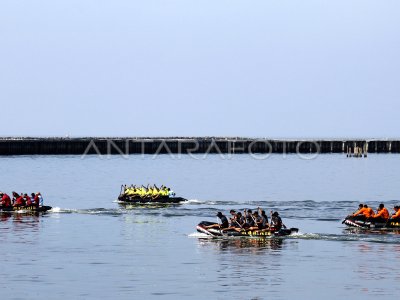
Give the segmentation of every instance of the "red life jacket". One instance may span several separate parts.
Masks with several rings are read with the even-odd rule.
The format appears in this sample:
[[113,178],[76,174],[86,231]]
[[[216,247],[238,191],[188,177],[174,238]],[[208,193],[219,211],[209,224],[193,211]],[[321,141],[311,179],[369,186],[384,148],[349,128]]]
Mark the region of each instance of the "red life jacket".
[[28,196],[25,197],[26,201],[26,206],[31,206],[32,204],[31,198]]
[[14,204],[14,206],[24,206],[25,204],[25,202],[22,196],[21,196],[17,198]]
[[4,194],[1,200],[2,204],[2,206],[6,207],[10,207],[11,205],[11,201],[10,197],[6,194]]

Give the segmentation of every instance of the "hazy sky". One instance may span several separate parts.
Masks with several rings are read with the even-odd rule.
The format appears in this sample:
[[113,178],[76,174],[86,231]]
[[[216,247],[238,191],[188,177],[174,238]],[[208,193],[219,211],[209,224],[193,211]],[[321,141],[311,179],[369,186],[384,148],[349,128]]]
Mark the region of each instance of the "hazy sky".
[[400,1],[368,0],[303,1],[267,0],[254,1],[184,0],[180,1],[132,0],[59,0],[0,0],[0,136],[164,136],[203,136],[312,137],[400,137]]

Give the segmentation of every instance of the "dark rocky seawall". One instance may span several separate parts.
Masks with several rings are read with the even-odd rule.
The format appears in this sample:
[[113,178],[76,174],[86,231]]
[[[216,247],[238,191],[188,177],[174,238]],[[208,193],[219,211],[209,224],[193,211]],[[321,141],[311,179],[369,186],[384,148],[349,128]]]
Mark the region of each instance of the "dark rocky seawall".
[[116,155],[141,154],[191,154],[214,153],[228,154],[257,153],[347,153],[362,149],[363,153],[400,153],[400,140],[280,140],[249,138],[211,137],[198,137],[186,138],[182,137],[158,138],[137,138],[133,137],[119,138],[112,137],[108,138],[90,137],[82,138],[0,138],[0,155],[69,155],[104,154]]

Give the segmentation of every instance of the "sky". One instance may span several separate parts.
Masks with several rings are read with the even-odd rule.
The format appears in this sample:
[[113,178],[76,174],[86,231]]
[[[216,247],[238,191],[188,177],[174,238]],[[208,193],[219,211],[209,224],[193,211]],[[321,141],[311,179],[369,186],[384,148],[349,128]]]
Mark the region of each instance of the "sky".
[[333,1],[237,0],[140,0],[58,0],[0,0],[0,136],[228,136],[286,138],[400,138],[400,82],[400,0],[337,0]]

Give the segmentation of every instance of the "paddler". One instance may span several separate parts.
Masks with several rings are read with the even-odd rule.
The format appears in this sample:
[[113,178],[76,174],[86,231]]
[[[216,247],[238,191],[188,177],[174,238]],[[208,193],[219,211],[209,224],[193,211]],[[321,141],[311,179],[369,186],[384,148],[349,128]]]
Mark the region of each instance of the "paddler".
[[278,212],[274,212],[272,213],[271,222],[271,229],[278,231],[283,227],[283,228],[287,228],[286,227],[283,223],[281,218],[280,217]]
[[400,206],[394,206],[394,211],[395,211],[391,217],[391,219],[400,219]]
[[260,208],[258,208],[260,216],[261,216],[262,222],[261,224],[262,228],[260,229],[267,229],[269,226],[268,218],[265,212],[265,211]]
[[253,224],[255,224],[248,229],[250,230],[259,230],[263,229],[262,226],[262,219],[260,215],[259,215],[257,211],[254,211],[252,215],[250,215],[253,221]]
[[38,206],[43,205],[43,203],[44,201],[42,196],[40,192],[37,192],[35,198],[35,205],[36,203],[36,196],[37,198]]
[[[226,230],[234,230],[238,232],[245,229],[243,227],[246,223],[244,218],[241,213],[242,212],[236,212],[234,218],[231,218],[230,227],[223,229]],[[231,212],[233,211],[232,209]]]
[[32,201],[30,197],[25,193],[24,196],[25,206],[32,206]]
[[246,224],[245,223],[244,228],[251,228],[255,226],[255,224],[254,220],[252,216],[252,211],[253,210],[249,209],[250,210],[244,209],[244,216]]
[[20,197],[17,193],[14,194],[18,195],[18,199],[17,197],[16,199],[13,206],[16,207],[21,207],[25,206],[24,196],[23,198],[22,194]]
[[139,194],[141,198],[146,198],[147,189],[146,191],[145,187],[142,186],[139,190]]
[[230,226],[232,226],[232,223],[235,222],[236,215],[236,211],[232,209],[231,209],[229,213],[230,213],[231,217],[229,219]]
[[384,223],[388,220],[390,216],[388,210],[385,208],[383,203],[381,203],[378,208],[377,212],[373,217],[374,221],[377,222]]
[[364,220],[365,219],[364,212],[367,209],[365,209],[363,204],[359,204],[359,208],[358,211],[357,211],[351,216],[356,217],[358,218],[356,219],[360,219]]
[[161,192],[156,185],[154,185],[153,192],[153,194],[152,199],[156,199],[160,197],[161,196]]
[[238,212],[237,214],[235,210],[230,210],[231,219],[230,217],[229,220],[229,227],[225,228],[224,227],[224,231],[234,230],[239,232],[243,227],[242,217],[240,212]]
[[152,191],[152,189],[148,187],[146,190],[145,197],[146,198],[151,198],[153,194]]
[[205,226],[206,229],[217,228],[221,229],[225,229],[229,227],[229,223],[227,218],[226,216],[221,213],[223,212],[218,212],[216,216],[220,219],[221,224],[214,224],[207,226]]
[[163,191],[163,195],[164,197],[168,197],[169,195],[169,190],[167,186],[163,185],[162,189]]
[[168,189],[168,197],[172,198],[173,197],[175,196],[175,192],[169,188]]
[[363,214],[366,218],[367,219],[368,219],[374,216],[374,212],[372,208],[368,207],[368,205],[364,204],[364,210]]
[[12,197],[12,202],[13,206],[14,204],[16,200],[16,199],[20,197],[19,194],[14,191],[12,193],[13,199]]
[[36,207],[39,207],[39,198],[36,194],[35,196],[35,193],[31,193],[31,199],[33,199],[33,200],[32,204]]
[[5,208],[6,207],[10,207],[12,206],[11,199],[8,195],[2,192],[0,192],[1,206]]

